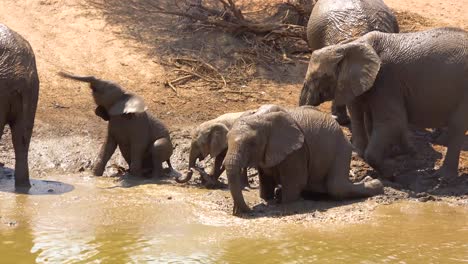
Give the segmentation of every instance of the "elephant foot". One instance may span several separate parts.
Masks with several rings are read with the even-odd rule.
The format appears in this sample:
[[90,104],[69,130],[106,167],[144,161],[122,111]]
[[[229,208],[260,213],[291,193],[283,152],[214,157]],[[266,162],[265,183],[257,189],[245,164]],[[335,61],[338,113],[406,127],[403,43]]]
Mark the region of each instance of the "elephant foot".
[[371,178],[364,182],[365,189],[370,190],[370,195],[376,195],[383,194],[384,192],[384,187],[381,181],[377,179],[373,179],[368,176],[365,179],[368,177]]
[[233,211],[233,215],[236,216],[240,216],[244,214],[251,213],[252,211],[246,204],[242,205],[242,206],[234,204]]
[[31,187],[30,181],[28,180],[24,181],[15,181],[15,191],[18,193],[24,193],[24,194],[28,193]]

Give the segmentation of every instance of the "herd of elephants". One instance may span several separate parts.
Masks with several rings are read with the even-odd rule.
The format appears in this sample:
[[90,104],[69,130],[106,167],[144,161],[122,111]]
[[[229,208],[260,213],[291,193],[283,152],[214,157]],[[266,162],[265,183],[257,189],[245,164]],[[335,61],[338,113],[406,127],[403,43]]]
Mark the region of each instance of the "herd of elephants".
[[[286,203],[297,200],[307,192],[324,193],[335,199],[366,197],[384,193],[381,180],[368,177],[354,184],[349,178],[352,151],[356,152],[383,178],[392,179],[392,167],[385,166],[384,160],[394,153],[388,150],[398,149],[399,154],[413,154],[415,150],[408,137],[408,124],[423,128],[447,128],[447,152],[442,166],[437,173],[447,180],[458,176],[459,158],[468,124],[468,32],[455,28],[438,28],[412,33],[399,33],[398,20],[382,0],[317,0],[307,26],[307,40],[312,53],[297,107],[285,107],[277,105],[264,105],[254,110],[225,114],[201,124],[193,131],[188,174],[176,179],[178,183],[188,182],[195,170],[203,172],[195,163],[209,155],[215,160],[211,173],[201,173],[205,183],[216,183],[225,169],[233,202],[233,214],[238,215],[250,211],[241,192],[247,183],[247,168],[257,168],[259,177],[259,192],[262,199]],[[169,131],[163,123],[149,113],[142,98],[125,90],[118,84],[91,76],[81,76],[60,72],[61,77],[89,83],[96,106],[95,114],[108,122],[107,136],[92,171],[95,176],[103,175],[108,162],[118,146],[129,167],[129,174],[135,176],[159,177],[163,172],[164,161],[171,168],[170,158],[173,152]],[[39,94],[39,80],[33,50],[24,38],[6,26],[0,24],[0,139],[6,124],[11,127],[15,158],[15,185],[18,190],[30,188],[28,161],[28,154]],[[324,113],[314,108],[326,101],[333,101],[332,114]],[[351,122],[352,143],[345,137],[340,126]]]

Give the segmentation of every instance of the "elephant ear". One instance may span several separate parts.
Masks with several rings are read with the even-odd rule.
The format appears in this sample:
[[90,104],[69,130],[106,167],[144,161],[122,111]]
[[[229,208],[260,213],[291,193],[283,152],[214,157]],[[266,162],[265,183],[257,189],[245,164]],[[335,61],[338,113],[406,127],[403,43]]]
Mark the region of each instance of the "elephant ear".
[[368,43],[351,43],[340,46],[339,53],[343,53],[343,58],[340,63],[338,77],[337,85],[335,93],[335,99],[337,104],[345,104],[351,102],[356,97],[369,90],[373,85],[379,71],[381,63],[381,60],[373,48]]
[[101,106],[97,106],[97,108],[95,110],[95,114],[103,119],[103,120],[108,121],[109,121],[110,117],[105,108]]
[[304,143],[304,134],[290,114],[281,111],[267,114],[271,119],[271,126],[265,148],[263,166],[267,168],[275,166],[282,162],[288,155],[302,147]]
[[227,148],[227,134],[229,131],[226,125],[225,125],[221,123],[215,123],[211,128],[210,137],[209,135],[210,151],[210,155],[211,157],[215,157],[219,155],[223,150]]
[[110,116],[111,116],[134,113],[140,113],[144,112],[148,109],[147,108],[142,98],[138,96],[131,94],[124,94],[118,101],[111,106],[108,112]]

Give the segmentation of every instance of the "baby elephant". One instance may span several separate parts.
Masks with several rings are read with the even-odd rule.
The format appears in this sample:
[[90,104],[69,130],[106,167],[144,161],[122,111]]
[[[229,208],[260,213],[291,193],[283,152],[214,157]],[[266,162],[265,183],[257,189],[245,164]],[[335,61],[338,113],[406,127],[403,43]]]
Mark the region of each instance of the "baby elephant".
[[275,193],[275,188],[281,184],[281,202],[285,203],[298,200],[303,192],[327,193],[335,198],[340,199],[372,196],[383,192],[383,186],[379,180],[373,180],[354,184],[349,179],[349,173],[352,147],[344,135],[338,123],[329,115],[316,110],[312,107],[305,106],[288,109],[282,109],[281,107],[271,108],[267,111],[245,116],[239,119],[228,133],[228,149],[224,163],[226,168],[230,190],[234,203],[233,214],[236,215],[250,211],[243,197],[240,182],[240,173],[242,168],[255,167],[259,170],[260,190],[260,197],[266,200],[274,199]]
[[94,168],[93,173],[97,176],[103,175],[106,164],[109,160],[118,146],[124,158],[130,166],[129,171],[131,175],[136,176],[150,175],[156,177],[162,175],[162,162],[166,162],[171,169],[170,159],[173,149],[168,130],[163,123],[152,116],[145,110],[147,109],[142,98],[136,95],[127,92],[117,84],[112,82],[99,79],[93,76],[76,76],[61,72],[59,74],[63,77],[75,80],[89,83],[95,103],[98,105],[94,113],[106,121],[109,121],[108,126],[107,138],[101,149],[97,163]]
[[[189,158],[189,171],[185,178],[178,178],[175,180],[179,183],[185,183],[189,181],[194,173],[192,169],[196,169],[196,163],[197,159],[203,159],[209,155],[215,159],[210,175],[206,175],[203,171],[200,171],[204,181],[209,187],[215,186],[219,183],[217,180],[224,170],[223,161],[225,157],[227,149],[227,134],[236,120],[243,115],[248,114],[248,111],[246,112],[226,113],[214,119],[205,122],[198,126],[192,133],[192,140]],[[244,186],[248,186],[247,175],[245,170],[242,180]]]

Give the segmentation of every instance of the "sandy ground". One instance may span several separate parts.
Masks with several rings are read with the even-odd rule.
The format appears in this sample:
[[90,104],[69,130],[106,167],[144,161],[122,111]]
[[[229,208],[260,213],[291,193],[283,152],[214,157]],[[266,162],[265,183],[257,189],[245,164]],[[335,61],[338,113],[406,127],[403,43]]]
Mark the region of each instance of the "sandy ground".
[[[251,52],[242,40],[212,30],[189,32],[177,29],[178,20],[167,17],[133,11],[125,6],[119,6],[117,1],[107,1],[102,5],[93,4],[85,0],[26,0],[22,1],[4,0],[0,2],[0,22],[4,23],[28,39],[35,51],[41,83],[41,91],[34,136],[30,154],[32,178],[46,179],[51,175],[78,173],[88,176],[104,134],[106,124],[93,114],[94,106],[87,86],[61,79],[57,74],[61,69],[79,74],[91,74],[118,82],[129,90],[143,96],[152,112],[170,127],[175,149],[173,164],[177,170],[184,170],[187,164],[190,130],[197,124],[223,113],[248,109],[267,103],[275,103],[283,105],[296,105],[307,64],[307,57],[295,57],[292,63],[277,61],[270,63],[270,57]],[[290,206],[266,205],[259,199],[256,190],[246,191],[250,205],[256,205],[253,215],[281,216],[282,221],[330,221],[337,218],[341,221],[360,220],[368,218],[370,212],[379,205],[405,199],[421,201],[444,201],[454,205],[467,206],[468,182],[467,154],[463,151],[460,161],[460,177],[450,184],[440,183],[434,172],[441,164],[446,147],[430,144],[428,131],[413,131],[412,138],[419,150],[416,158],[401,157],[397,159],[397,182],[385,182],[385,194],[373,198],[346,202],[320,201],[301,201]],[[454,1],[415,0],[407,1],[387,0],[388,5],[396,11],[403,31],[411,31],[440,26],[453,26],[468,29],[468,0]],[[194,82],[189,82],[177,88],[177,93],[165,86],[167,80],[176,77],[172,67],[166,63],[175,57],[200,56],[219,69],[229,69],[234,65],[239,66],[246,75],[245,81],[232,82],[222,89]],[[232,204],[227,190],[215,190],[208,196],[187,195],[187,198],[209,207],[208,211],[230,213]],[[353,157],[351,175],[353,181],[375,173],[358,157]],[[13,157],[8,130],[0,145],[0,160],[8,167],[13,167]],[[186,186],[176,186],[172,179],[166,179],[173,184],[163,185],[164,190],[174,195],[181,194],[185,188],[201,188],[197,180]],[[124,165],[119,154],[110,163]],[[235,71],[226,71],[226,76],[235,75]],[[325,104],[321,109],[329,112],[329,105]],[[116,172],[109,169],[106,175],[112,175]],[[73,175],[62,177],[63,182]],[[121,184],[126,184],[125,178]]]

